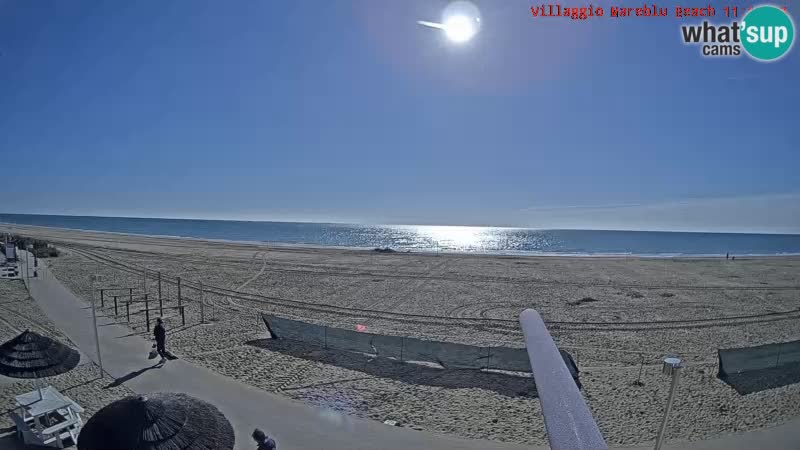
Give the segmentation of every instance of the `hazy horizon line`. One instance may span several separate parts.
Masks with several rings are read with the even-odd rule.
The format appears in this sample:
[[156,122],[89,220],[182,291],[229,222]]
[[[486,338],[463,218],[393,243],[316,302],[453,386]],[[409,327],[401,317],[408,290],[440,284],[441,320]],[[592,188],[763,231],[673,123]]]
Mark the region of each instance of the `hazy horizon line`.
[[596,204],[562,205],[534,205],[521,208],[517,211],[554,211],[580,209],[587,210],[596,210],[630,208],[647,208],[669,206],[685,206],[700,202],[738,201],[760,199],[773,199],[800,198],[800,192],[772,192],[774,193],[753,194],[726,196],[706,196],[688,197],[672,199],[667,199],[651,202],[639,202]]

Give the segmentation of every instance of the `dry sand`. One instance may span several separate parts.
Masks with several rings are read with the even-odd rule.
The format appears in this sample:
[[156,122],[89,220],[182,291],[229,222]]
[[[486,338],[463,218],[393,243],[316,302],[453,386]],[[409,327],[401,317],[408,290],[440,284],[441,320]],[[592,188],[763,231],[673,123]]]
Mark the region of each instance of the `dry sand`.
[[[177,310],[167,310],[170,347],[181,356],[258,387],[312,404],[379,420],[393,419],[403,426],[473,437],[537,444],[545,443],[544,429],[529,379],[470,371],[442,371],[298,345],[265,344],[257,311],[347,328],[363,323],[372,332],[487,345],[522,345],[521,334],[514,321],[521,310],[532,306],[542,313],[558,343],[578,359],[585,396],[610,444],[631,444],[654,439],[669,384],[657,365],[665,353],[681,354],[687,363],[669,434],[671,438],[702,439],[716,434],[772,426],[800,414],[800,384],[742,396],[716,378],[716,349],[800,339],[800,314],[732,321],[718,320],[702,323],[616,325],[620,322],[684,321],[797,310],[800,305],[800,257],[718,259],[712,258],[641,259],[635,258],[517,257],[474,255],[430,255],[262,245],[81,232],[30,227],[14,227],[16,232],[62,242],[66,254],[49,262],[55,274],[80,296],[91,298],[91,274],[104,275],[97,287],[133,287],[140,293],[145,283],[140,268],[163,272],[162,295],[165,307],[176,306],[176,287],[166,282],[167,277],[182,276],[182,301],[186,306],[186,326],[181,326]],[[146,334],[140,302],[133,304],[131,329]],[[200,322],[199,282],[216,288],[205,289],[204,326]],[[151,298],[157,298],[157,278],[149,273],[146,286]],[[508,320],[480,323],[458,319],[466,317]],[[106,313],[113,315],[113,301],[106,295]],[[446,316],[450,319],[411,317],[403,314]],[[244,293],[224,295],[216,287]],[[643,361],[641,385],[635,385]],[[123,307],[118,320],[126,322]]]

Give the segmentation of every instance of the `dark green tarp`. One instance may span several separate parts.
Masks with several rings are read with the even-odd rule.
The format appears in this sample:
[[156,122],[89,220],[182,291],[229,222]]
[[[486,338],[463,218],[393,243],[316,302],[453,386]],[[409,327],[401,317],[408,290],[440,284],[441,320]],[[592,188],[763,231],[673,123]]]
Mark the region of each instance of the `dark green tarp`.
[[718,349],[719,365],[719,378],[728,383],[741,394],[746,394],[800,382],[800,340],[789,342],[763,345],[745,348]]
[[[402,361],[414,361],[440,364],[443,368],[472,369],[489,369],[519,372],[531,372],[530,362],[526,349],[506,347],[488,347],[396,336],[390,336],[323,326],[262,314],[262,318],[270,331],[273,338],[301,341],[336,350],[351,351],[398,359]],[[571,356],[561,349],[561,354],[567,367],[579,386],[578,377],[579,371]]]

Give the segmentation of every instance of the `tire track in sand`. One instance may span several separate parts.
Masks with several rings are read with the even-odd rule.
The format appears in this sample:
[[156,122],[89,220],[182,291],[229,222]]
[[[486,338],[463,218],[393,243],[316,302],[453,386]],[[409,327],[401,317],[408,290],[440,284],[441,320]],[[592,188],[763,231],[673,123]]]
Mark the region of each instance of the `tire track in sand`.
[[[246,287],[252,282],[259,278],[266,271],[267,265],[267,252],[257,252],[253,255],[253,259],[256,259],[259,254],[261,254],[263,263],[261,268],[258,273],[252,276],[239,286],[232,290],[235,291],[240,291]],[[231,299],[230,295],[226,295],[225,298],[228,304],[238,308],[253,310],[257,310],[254,308],[247,307],[236,302]]]

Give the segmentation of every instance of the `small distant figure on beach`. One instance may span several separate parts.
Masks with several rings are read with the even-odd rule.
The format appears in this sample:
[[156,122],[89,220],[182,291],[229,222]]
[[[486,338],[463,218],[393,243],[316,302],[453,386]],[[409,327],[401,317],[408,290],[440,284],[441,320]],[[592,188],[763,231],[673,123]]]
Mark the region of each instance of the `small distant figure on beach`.
[[735,260],[735,256],[731,256],[731,259],[732,261]]
[[161,357],[159,364],[166,363],[167,357],[165,346],[166,332],[163,322],[162,318],[158,317],[156,325],[154,328],[154,335],[156,343],[157,352]]
[[257,428],[253,431],[252,436],[258,445],[256,450],[274,450],[277,448],[276,443],[273,439],[268,437],[265,432]]
[[730,259],[729,258],[729,253],[726,253],[726,260]]

